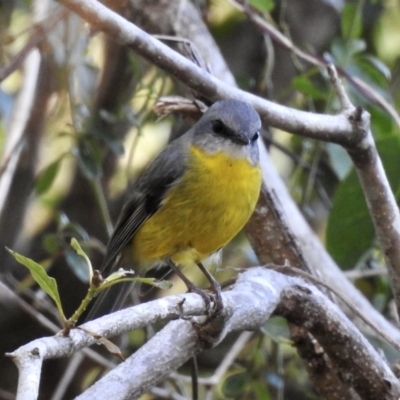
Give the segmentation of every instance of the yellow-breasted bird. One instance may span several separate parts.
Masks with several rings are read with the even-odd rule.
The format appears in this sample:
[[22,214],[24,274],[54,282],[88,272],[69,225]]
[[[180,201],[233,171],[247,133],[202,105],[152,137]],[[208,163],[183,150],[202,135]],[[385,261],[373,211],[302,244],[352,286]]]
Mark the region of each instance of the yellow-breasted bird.
[[[185,282],[190,290],[198,290],[180,271],[180,267],[200,267],[212,283],[219,302],[220,300],[220,289],[218,284],[203,266],[202,261],[219,251],[242,229],[252,214],[259,195],[261,183],[261,173],[259,165],[258,139],[261,122],[258,113],[248,104],[237,100],[224,100],[214,103],[191,129],[168,145],[151,163],[137,182],[121,213],[113,233],[109,241],[101,270],[103,276],[108,276],[120,263],[116,261],[120,257],[129,259],[135,265],[134,270],[145,271],[164,262],[174,269]],[[110,290],[119,298],[119,303],[125,298],[127,287],[122,290],[120,284]],[[89,317],[112,311],[96,304]],[[108,304],[116,303],[117,299],[109,299]]]

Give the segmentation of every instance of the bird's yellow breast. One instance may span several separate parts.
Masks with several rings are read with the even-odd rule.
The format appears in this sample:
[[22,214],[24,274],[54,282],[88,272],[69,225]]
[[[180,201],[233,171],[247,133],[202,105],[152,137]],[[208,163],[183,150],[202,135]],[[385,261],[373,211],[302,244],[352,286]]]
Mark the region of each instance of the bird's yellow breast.
[[246,158],[233,158],[223,152],[209,154],[198,148],[193,146],[190,150],[190,160],[187,170],[180,182],[169,190],[159,210],[146,221],[133,238],[133,250],[134,256],[139,262],[146,263],[170,257],[178,264],[184,264],[191,261],[200,261],[224,246],[241,230],[252,214],[259,195],[261,180],[261,173],[259,167],[251,165]]

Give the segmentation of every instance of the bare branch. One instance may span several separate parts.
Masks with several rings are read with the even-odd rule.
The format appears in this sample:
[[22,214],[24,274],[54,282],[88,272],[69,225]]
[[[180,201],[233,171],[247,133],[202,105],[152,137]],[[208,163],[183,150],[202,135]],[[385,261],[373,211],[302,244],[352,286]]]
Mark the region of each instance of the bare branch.
[[353,128],[346,117],[342,115],[323,115],[296,110],[274,103],[224,83],[208,73],[136,26],[95,0],[59,0],[59,2],[67,7],[98,29],[106,33],[117,41],[134,49],[137,53],[175,77],[189,87],[208,99],[214,101],[225,98],[236,98],[248,102],[257,110],[264,121],[276,127],[301,135],[321,140],[339,143],[349,143],[349,134],[353,132]]
[[[345,381],[350,384],[360,393],[372,394],[379,390],[382,399],[393,399],[400,395],[400,386],[397,380],[385,362],[339,309],[314,287],[297,278],[285,276],[275,271],[259,267],[251,269],[240,275],[236,284],[232,290],[223,293],[224,309],[219,317],[202,327],[186,320],[173,321],[169,324],[139,350],[80,396],[80,400],[92,398],[136,398],[153,386],[162,381],[188,359],[208,347],[217,345],[230,331],[255,330],[262,326],[275,310],[289,319],[292,323],[305,326],[312,332],[336,366],[340,366]],[[178,296],[172,296],[130,308],[85,324],[84,328],[104,336],[108,337],[153,323],[160,320],[179,316],[200,315],[204,310],[204,303],[196,293]],[[57,336],[35,340],[10,354],[19,367],[21,376],[18,392],[18,399],[29,399],[34,397],[37,392],[41,366],[44,359],[67,356],[84,347],[94,343],[95,339],[78,329],[71,331],[70,337]],[[28,372],[38,379],[27,378]],[[357,357],[350,356],[355,350]]]
[[14,110],[8,131],[7,139],[4,148],[3,161],[0,167],[2,172],[0,179],[0,214],[2,213],[18,163],[21,154],[23,137],[26,125],[29,119],[32,108],[34,103],[35,93],[40,67],[41,57],[38,50],[33,50],[26,58],[23,63],[24,73],[24,78],[21,89],[19,92],[17,100],[18,103]]
[[[282,293],[282,300],[276,312],[286,318],[290,322],[299,326],[305,326],[310,333],[316,338],[338,371],[346,371],[345,375],[340,373],[341,379],[356,390],[362,399],[368,400],[385,399],[397,399],[399,387],[399,383],[391,379],[392,372],[385,363],[379,362],[382,358],[377,352],[372,353],[367,350],[366,339],[362,336],[362,340],[352,341],[351,347],[347,347],[349,337],[355,333],[354,327],[347,324],[343,325],[344,319],[340,318],[339,314],[331,315],[332,309],[325,298],[316,301],[316,295],[303,287],[290,286],[284,289]],[[380,372],[382,379],[376,381],[377,365],[385,366]],[[298,307],[299,303],[303,306]]]
[[[276,28],[262,17],[252,10],[252,8],[243,2],[235,0],[229,0],[231,4],[241,11],[247,14],[249,18],[260,30],[268,35],[274,42],[292,52],[300,59],[320,68],[326,68],[330,64],[326,60],[319,56],[314,54],[308,53],[299,48]],[[371,101],[384,109],[394,120],[399,128],[400,126],[400,116],[394,107],[376,90],[368,84],[338,65],[334,66],[339,72],[343,76],[364,96]]]
[[307,330],[301,327],[289,323],[290,335],[299,354],[303,360],[310,379],[313,383],[316,391],[323,399],[336,400],[353,400],[354,398],[351,392],[351,388],[340,380],[337,373],[334,369],[330,360],[319,343],[317,342]]
[[338,76],[336,68],[333,64],[328,64],[327,68],[330,78],[332,85],[334,88],[340,102],[343,113],[350,113],[354,112],[355,107],[351,102],[347,94],[343,85]]
[[358,131],[359,140],[355,140],[346,148],[352,159],[365,196],[370,214],[372,218],[377,236],[388,267],[391,285],[398,311],[400,316],[400,215],[396,200],[392,191],[376,148],[372,133],[370,129],[369,118],[361,108],[356,108],[350,101],[338,77],[333,65],[330,65],[329,70],[333,85],[341,102],[344,114],[349,116],[349,121],[353,124],[354,132]]

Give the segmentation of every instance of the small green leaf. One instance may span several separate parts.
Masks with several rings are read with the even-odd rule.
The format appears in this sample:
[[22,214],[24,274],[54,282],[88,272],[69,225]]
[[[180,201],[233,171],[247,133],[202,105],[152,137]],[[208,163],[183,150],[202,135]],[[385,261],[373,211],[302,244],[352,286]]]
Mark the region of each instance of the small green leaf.
[[267,384],[262,380],[256,380],[252,382],[252,388],[255,396],[255,400],[272,400],[272,398],[270,394],[267,389]]
[[76,252],[79,256],[83,257],[86,262],[88,271],[89,273],[89,283],[92,279],[93,273],[93,270],[91,262],[89,258],[83,250],[80,245],[78,241],[74,238],[72,238],[71,241],[71,245]]
[[384,62],[370,54],[367,54],[362,57],[367,61],[384,77],[386,81],[388,81],[392,78],[390,69]]
[[331,48],[331,55],[333,58],[333,62],[343,67],[348,66],[352,61],[355,55],[362,53],[366,49],[366,45],[365,41],[357,39],[349,40],[346,41],[340,38],[333,40]]
[[362,31],[362,14],[360,9],[357,3],[347,3],[344,7],[342,12],[341,25],[342,36],[347,39],[351,39],[360,38]]
[[30,270],[32,275],[35,280],[39,285],[43,291],[47,293],[55,302],[63,322],[67,321],[66,320],[62,307],[61,301],[59,296],[57,284],[55,279],[48,276],[44,268],[39,264],[30,259],[23,256],[13,251],[8,248],[6,248],[9,253],[20,263],[26,267]]
[[68,246],[64,248],[64,252],[65,258],[69,266],[75,275],[84,283],[90,282],[89,278],[88,267],[87,261],[84,258],[77,254],[75,250]]
[[[372,246],[375,239],[375,232],[362,189],[354,168],[350,173],[341,183],[338,187],[334,197],[331,212],[329,216],[326,234],[326,241],[328,250],[339,265],[346,269],[353,267],[365,252]],[[400,178],[397,161],[400,150],[400,138],[397,133],[392,135],[380,138],[376,143],[378,151],[384,165],[387,176],[392,189],[399,198]]]
[[314,100],[322,100],[326,99],[328,95],[328,91],[323,91],[318,88],[309,78],[303,75],[304,76],[299,76],[293,79],[292,81],[292,85],[295,89],[299,91],[305,95],[312,98]]
[[54,181],[57,176],[61,164],[62,158],[60,158],[51,163],[40,172],[36,180],[35,186],[35,190],[37,195],[41,195],[48,191],[52,185]]
[[344,180],[351,170],[353,166],[351,159],[345,149],[339,145],[332,143],[326,143],[326,151],[328,155],[331,166],[336,175],[339,180]]
[[266,13],[270,12],[274,7],[275,5],[273,0],[249,0],[249,4],[256,9],[261,12]]
[[236,373],[231,375],[227,377],[223,384],[222,391],[224,395],[229,398],[240,398],[246,387],[251,381],[251,375],[247,372]]
[[56,252],[60,247],[59,242],[56,235],[54,234],[48,234],[44,236],[42,241],[43,245],[43,246],[48,253],[52,254]]

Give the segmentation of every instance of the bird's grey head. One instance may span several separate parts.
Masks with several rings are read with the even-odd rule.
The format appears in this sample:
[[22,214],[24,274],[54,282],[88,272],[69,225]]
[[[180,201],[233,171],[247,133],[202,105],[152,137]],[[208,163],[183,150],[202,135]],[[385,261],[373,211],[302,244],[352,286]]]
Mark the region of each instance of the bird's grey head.
[[261,124],[260,118],[257,112],[248,104],[238,100],[229,99],[231,100],[222,100],[215,103],[206,111],[202,117],[193,128],[193,143],[209,151],[214,152],[220,151],[223,149],[231,152],[233,156],[241,157],[250,156],[253,162],[258,160],[258,150],[257,141]]

